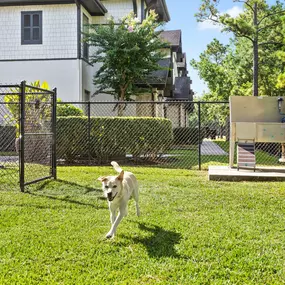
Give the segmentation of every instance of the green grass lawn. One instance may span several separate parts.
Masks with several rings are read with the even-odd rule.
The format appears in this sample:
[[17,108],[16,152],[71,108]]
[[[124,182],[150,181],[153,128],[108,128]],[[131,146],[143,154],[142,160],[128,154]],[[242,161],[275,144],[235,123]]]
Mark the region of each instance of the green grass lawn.
[[102,198],[101,184],[95,179],[101,175],[114,173],[111,167],[59,167],[58,172],[59,180],[40,183],[29,188],[29,193],[22,193],[14,191],[0,191],[0,284],[168,284],[284,284],[285,242],[285,198],[284,183],[250,183],[208,182],[206,172],[180,170],[145,168],[131,168],[136,174],[140,183],[140,204],[142,216],[136,218],[133,200],[129,205],[129,214],[118,227],[117,235],[114,240],[105,240],[104,236],[109,230],[109,213],[106,200]]
[[18,153],[16,152],[11,152],[13,151],[9,152],[1,152],[0,150],[0,156],[18,156]]
[[[0,192],[2,189],[17,190],[19,189],[19,163],[17,162],[10,162],[6,163],[1,163],[5,167],[0,167]],[[40,178],[50,176],[50,166],[37,164],[26,163],[25,166],[25,182],[30,182]]]
[[[177,156],[169,157],[167,162],[168,162],[167,166],[172,168],[191,169],[195,170],[199,169],[199,164],[198,147],[195,148],[197,149],[182,149],[170,150],[166,153]],[[201,158],[201,169],[206,170],[208,169],[209,165],[228,165],[229,163],[229,157],[226,155],[202,155]]]
[[[167,167],[173,168],[190,169],[194,170],[199,168],[198,146],[189,146],[189,149],[172,149],[167,151],[168,154],[175,155],[168,158],[167,161]],[[209,165],[229,165],[229,142],[224,140],[214,140],[213,142],[219,146],[223,150],[228,154],[224,155],[201,155],[201,169],[208,170]],[[284,167],[284,164],[280,164],[278,161],[279,158],[264,151],[256,150],[256,162],[257,166],[267,166]],[[236,151],[235,154],[235,158],[234,162],[236,163]]]

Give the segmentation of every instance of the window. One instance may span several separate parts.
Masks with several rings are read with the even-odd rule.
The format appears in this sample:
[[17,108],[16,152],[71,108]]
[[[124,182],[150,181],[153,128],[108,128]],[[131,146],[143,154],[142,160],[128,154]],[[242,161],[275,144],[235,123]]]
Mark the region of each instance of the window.
[[83,15],[83,58],[87,60],[89,59],[89,46],[87,41],[85,41],[86,39],[86,35],[89,31],[88,24],[89,26],[89,21],[88,17],[84,14]]
[[31,11],[27,12],[22,12],[21,15],[21,43],[22,45],[29,44],[42,44],[42,11],[29,12]]

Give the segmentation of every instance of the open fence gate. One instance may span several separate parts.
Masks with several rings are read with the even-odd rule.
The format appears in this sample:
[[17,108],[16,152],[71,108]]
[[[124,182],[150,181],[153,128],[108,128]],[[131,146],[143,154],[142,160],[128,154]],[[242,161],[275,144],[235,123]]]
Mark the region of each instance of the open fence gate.
[[11,186],[19,185],[23,193],[25,186],[50,178],[56,178],[56,89],[50,91],[36,86],[28,85],[24,81],[19,85],[0,85],[0,120],[2,120],[0,132],[0,141],[2,141],[2,146],[0,143],[0,184],[6,188],[12,188]]

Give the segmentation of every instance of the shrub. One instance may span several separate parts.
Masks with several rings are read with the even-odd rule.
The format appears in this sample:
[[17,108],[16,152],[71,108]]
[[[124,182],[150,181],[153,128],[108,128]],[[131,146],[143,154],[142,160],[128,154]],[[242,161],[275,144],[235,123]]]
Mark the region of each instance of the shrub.
[[[173,128],[173,130],[174,144],[181,145],[197,145],[199,144],[198,140],[199,136],[199,133],[198,128],[184,127]],[[205,132],[201,127],[200,136],[200,142],[201,144],[205,136]]]
[[[40,91],[33,88],[39,88],[47,90],[51,90],[48,84],[45,80],[42,84],[38,79],[37,81],[30,83],[25,89],[26,96],[25,97],[26,106],[25,107],[25,127],[26,131],[34,132],[34,130],[40,126],[41,122],[51,117],[51,109],[46,107],[46,103],[50,102],[51,95],[44,91]],[[4,98],[5,105],[10,112],[11,115],[10,122],[15,125],[17,130],[16,135],[19,136],[19,125],[18,123],[20,118],[19,105],[19,96],[15,96],[15,94],[19,94],[20,91],[19,88],[10,88]],[[35,105],[39,103],[38,107],[39,111],[37,112],[34,111]]]
[[[172,142],[172,125],[169,119],[157,118],[117,117],[91,117],[89,126],[87,117],[62,117],[57,119],[57,142],[58,158],[63,158],[69,161],[88,157],[89,153],[89,140],[90,142],[90,155],[100,163],[104,163],[119,156],[124,158],[127,153],[137,157],[144,155],[144,157],[154,157],[169,147]],[[89,134],[90,129],[90,138]]]
[[57,104],[57,116],[63,117],[72,116],[82,116],[84,115],[83,111],[79,108],[75,106],[72,104],[65,104],[60,102],[62,102],[61,99],[59,99],[56,101],[60,103],[61,104]]

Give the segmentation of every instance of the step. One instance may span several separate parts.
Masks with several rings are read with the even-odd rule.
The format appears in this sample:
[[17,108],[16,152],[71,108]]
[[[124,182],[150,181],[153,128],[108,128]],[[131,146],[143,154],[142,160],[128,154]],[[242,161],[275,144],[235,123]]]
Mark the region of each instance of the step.
[[255,168],[256,164],[255,151],[255,144],[253,143],[243,143],[239,142],[237,145],[237,167],[240,168]]

